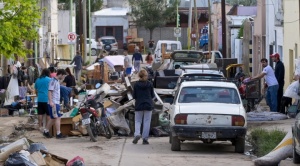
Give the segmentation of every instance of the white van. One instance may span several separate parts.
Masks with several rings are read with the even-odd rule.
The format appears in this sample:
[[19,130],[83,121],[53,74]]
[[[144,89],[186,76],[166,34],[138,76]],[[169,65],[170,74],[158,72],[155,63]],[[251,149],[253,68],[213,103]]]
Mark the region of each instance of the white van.
[[180,41],[164,40],[160,40],[156,43],[156,47],[154,51],[155,62],[161,62],[162,56],[162,50],[163,52],[162,48],[164,44],[165,46],[165,53],[170,53],[174,51],[175,50],[182,50],[182,46]]

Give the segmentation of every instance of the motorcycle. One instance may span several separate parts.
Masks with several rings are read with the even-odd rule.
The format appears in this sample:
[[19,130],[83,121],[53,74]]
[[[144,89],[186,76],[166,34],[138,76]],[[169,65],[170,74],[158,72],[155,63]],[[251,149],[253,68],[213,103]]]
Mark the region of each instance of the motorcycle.
[[[101,85],[98,82],[95,87],[96,87],[96,94],[93,96],[88,96],[88,94],[86,94],[83,100],[80,104],[79,109],[79,111],[82,116],[82,125],[85,125],[90,138],[93,142],[97,142],[97,137],[101,135],[109,139],[112,137],[112,132],[111,132],[109,123],[108,123],[106,114],[104,108],[103,104],[99,101],[103,100],[101,99],[101,95],[106,92],[100,90]],[[78,99],[77,101],[74,102],[78,102]]]

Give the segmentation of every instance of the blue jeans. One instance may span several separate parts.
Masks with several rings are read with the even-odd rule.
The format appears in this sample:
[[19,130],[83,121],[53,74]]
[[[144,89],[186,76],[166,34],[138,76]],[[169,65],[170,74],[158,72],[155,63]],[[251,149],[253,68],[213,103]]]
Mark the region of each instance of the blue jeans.
[[277,94],[279,86],[277,85],[272,85],[274,86],[270,86],[267,88],[266,101],[270,108],[270,111],[273,112],[277,112]]
[[64,103],[65,106],[69,104],[69,99],[71,94],[72,88],[71,88],[64,86],[61,85],[60,88],[60,98],[61,102],[63,99]]

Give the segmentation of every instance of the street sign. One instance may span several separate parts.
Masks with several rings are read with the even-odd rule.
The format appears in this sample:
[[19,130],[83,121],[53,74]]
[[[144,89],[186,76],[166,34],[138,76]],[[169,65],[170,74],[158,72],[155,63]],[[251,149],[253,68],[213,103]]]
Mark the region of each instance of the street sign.
[[174,37],[181,37],[181,28],[179,26],[178,28],[174,28]]
[[194,41],[196,41],[197,36],[195,32],[196,31],[192,31],[190,35],[190,38]]
[[71,44],[75,44],[76,43],[76,39],[77,37],[76,33],[72,32],[69,32],[67,38],[68,36],[68,43]]

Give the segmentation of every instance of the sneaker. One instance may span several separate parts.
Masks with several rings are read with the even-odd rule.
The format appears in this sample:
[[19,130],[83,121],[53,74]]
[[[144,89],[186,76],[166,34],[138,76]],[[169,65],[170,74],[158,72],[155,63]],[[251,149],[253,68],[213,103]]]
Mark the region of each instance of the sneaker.
[[144,139],[143,138],[143,143],[141,144],[146,145],[150,144],[149,143],[148,140]]
[[57,139],[62,139],[67,137],[63,135],[62,134],[62,133],[58,134],[56,136]]
[[141,136],[140,135],[136,135],[138,136],[135,136],[132,142],[133,144],[137,144],[137,143]]
[[50,134],[48,133],[50,132],[45,132],[44,130],[43,135],[44,136],[47,138],[52,138]]

